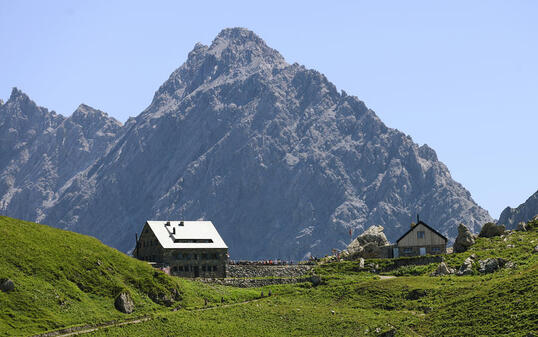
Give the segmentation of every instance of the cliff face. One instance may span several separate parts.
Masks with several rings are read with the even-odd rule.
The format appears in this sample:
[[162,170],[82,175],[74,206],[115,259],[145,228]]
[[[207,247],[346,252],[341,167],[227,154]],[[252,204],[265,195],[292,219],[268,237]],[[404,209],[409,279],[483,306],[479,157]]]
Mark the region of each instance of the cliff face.
[[[390,241],[404,233],[417,212],[430,225],[449,237],[455,238],[460,221],[476,231],[491,217],[473,201],[468,191],[452,179],[446,166],[438,160],[433,149],[415,144],[409,136],[388,127],[358,99],[339,91],[320,73],[296,64],[287,64],[281,55],[252,32],[244,29],[224,29],[208,47],[198,43],[185,61],[157,91],[150,106],[138,116],[121,127],[115,123],[107,124],[108,136],[88,160],[94,162],[73,168],[69,179],[60,179],[37,220],[98,237],[106,243],[126,251],[134,246],[134,236],[146,219],[207,219],[213,221],[229,247],[232,258],[257,258],[276,257],[297,259],[310,255],[325,255],[333,248],[345,248],[349,242],[349,229],[356,234],[373,224],[382,224]],[[20,201],[14,207],[28,208]]]
[[44,221],[45,214],[52,205],[62,186],[74,176],[86,168],[102,155],[121,130],[121,124],[100,111],[82,104],[68,119],[62,116],[38,106],[26,95],[17,89],[13,89],[11,96],[7,102],[0,107],[0,212],[9,216],[36,221]]
[[516,229],[518,222],[527,222],[532,219],[536,215],[538,215],[538,191],[532,195],[523,203],[516,208],[506,207],[501,214],[497,224],[504,224],[507,229]]

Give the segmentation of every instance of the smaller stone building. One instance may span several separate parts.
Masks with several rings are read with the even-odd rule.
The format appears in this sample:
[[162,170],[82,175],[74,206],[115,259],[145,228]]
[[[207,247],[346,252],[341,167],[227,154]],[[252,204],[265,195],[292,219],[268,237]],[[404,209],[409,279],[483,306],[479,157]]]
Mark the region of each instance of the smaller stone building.
[[425,223],[419,220],[416,225],[412,225],[411,228],[396,241],[396,245],[392,246],[392,253],[393,257],[405,256],[432,255],[445,254],[446,250],[447,238]]
[[177,276],[188,277],[200,277],[221,278],[226,277],[226,264],[228,260],[228,248],[211,221],[146,221],[141,234],[137,241],[132,255],[136,258],[163,266],[170,267],[170,273]]

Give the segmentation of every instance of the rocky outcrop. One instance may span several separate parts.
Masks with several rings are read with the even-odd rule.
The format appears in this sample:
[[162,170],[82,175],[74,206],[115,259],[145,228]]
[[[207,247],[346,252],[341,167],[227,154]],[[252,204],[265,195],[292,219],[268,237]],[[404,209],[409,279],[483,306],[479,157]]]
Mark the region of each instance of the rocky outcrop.
[[501,258],[487,258],[489,259],[481,260],[479,262],[479,272],[482,273],[492,273],[503,267],[509,262]]
[[232,258],[256,259],[272,257],[297,260],[312,256],[324,256],[334,248],[345,249],[350,232],[361,232],[371,223],[383,224],[388,239],[395,240],[407,230],[410,218],[417,212],[434,228],[452,240],[456,237],[456,225],[464,221],[474,233],[491,217],[476,204],[463,186],[453,180],[447,167],[439,161],[434,150],[426,145],[418,146],[408,135],[386,126],[373,111],[357,98],[340,91],[321,73],[297,64],[288,64],[282,56],[251,31],[235,28],[222,30],[209,46],[197,43],[186,60],[157,91],[150,105],[139,115],[122,126],[83,106],[70,121],[38,107],[27,98],[14,97],[0,107],[0,119],[10,115],[9,120],[0,121],[0,171],[0,210],[3,214],[40,222],[95,236],[107,244],[127,252],[134,247],[133,236],[148,218],[208,219],[213,221],[229,247]]
[[472,256],[471,256],[467,258],[466,258],[463,263],[460,267],[458,271],[457,270],[456,275],[460,276],[467,275],[472,275],[473,273],[472,267],[473,267],[474,260]]
[[489,222],[485,224],[484,225],[481,230],[479,236],[489,238],[497,236],[501,236],[505,231],[505,226],[503,225],[498,225],[494,223],[490,222]]
[[458,236],[457,236],[453,246],[453,250],[457,253],[466,251],[469,247],[475,243],[474,237],[470,230],[465,226],[465,225],[461,224],[458,227]]
[[350,259],[354,259],[358,257],[367,258],[385,257],[387,250],[386,246],[390,244],[383,231],[385,229],[381,226],[374,225],[370,227],[356,238],[348,245],[343,255],[344,258]]
[[122,312],[128,314],[132,313],[134,310],[134,303],[131,297],[128,293],[124,292],[121,292],[116,298],[114,303],[115,307],[117,310]]
[[516,228],[518,224],[522,222],[525,223],[532,219],[534,216],[538,215],[538,191],[537,191],[527,199],[524,203],[520,205],[516,208],[506,207],[501,214],[497,223],[500,224],[505,225],[507,229],[512,229]]
[[453,274],[455,273],[455,270],[453,268],[449,268],[446,264],[445,262],[441,262],[436,269],[431,275],[432,276],[443,276]]

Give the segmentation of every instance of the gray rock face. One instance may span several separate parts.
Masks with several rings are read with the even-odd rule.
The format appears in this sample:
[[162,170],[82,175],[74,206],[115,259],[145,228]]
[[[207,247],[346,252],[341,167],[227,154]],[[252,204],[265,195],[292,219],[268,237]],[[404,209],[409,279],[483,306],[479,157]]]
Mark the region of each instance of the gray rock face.
[[[1,162],[12,167],[1,179],[1,210],[4,214],[57,226],[98,237],[105,243],[127,252],[134,246],[134,235],[147,219],[208,219],[213,221],[229,246],[232,258],[256,259],[274,257],[297,260],[311,255],[322,256],[334,249],[347,247],[349,230],[362,231],[371,224],[383,224],[388,239],[395,240],[407,230],[410,220],[418,213],[432,226],[449,238],[456,238],[455,226],[462,221],[474,232],[491,219],[487,212],[478,206],[465,188],[452,179],[447,168],[427,145],[419,146],[399,130],[388,128],[361,100],[341,92],[322,74],[299,65],[286,63],[283,57],[252,32],[244,29],[224,29],[209,46],[197,44],[186,61],[157,91],[149,107],[122,127],[111,122],[102,124],[108,128],[100,146],[88,141],[88,148],[79,144],[79,140],[98,136],[98,132],[83,133],[88,127],[72,127],[78,138],[71,138],[65,119],[29,103],[12,99],[0,107],[0,119],[10,110],[32,118],[12,118],[9,125],[0,124],[2,143]],[[42,161],[31,171],[31,155]],[[56,142],[36,141],[43,134]],[[60,158],[69,163],[64,172],[59,163]],[[72,153],[63,144],[71,142]],[[64,124],[65,132],[54,131]]]
[[128,314],[132,313],[134,310],[134,303],[131,297],[128,293],[124,292],[122,292],[116,297],[114,305],[117,310],[122,312]]
[[490,222],[489,222],[485,224],[484,225],[479,234],[480,237],[485,237],[489,238],[502,235],[505,231],[505,226],[503,225],[498,225],[494,223]]
[[508,207],[503,210],[497,223],[500,224],[505,225],[507,229],[515,229],[517,225],[521,222],[525,223],[532,219],[536,215],[538,215],[538,191],[531,196],[522,204],[516,208],[512,208]]
[[458,227],[458,236],[457,236],[453,246],[454,252],[458,253],[466,251],[469,247],[475,243],[475,241],[473,235],[470,231],[465,225],[461,224]]
[[22,219],[40,222],[44,220],[46,212],[50,209],[64,188],[69,185],[71,179],[104,155],[107,148],[116,138],[121,131],[121,124],[103,112],[82,104],[71,116],[67,118],[39,107],[18,89],[14,89],[7,103],[0,107],[0,210],[2,214]]

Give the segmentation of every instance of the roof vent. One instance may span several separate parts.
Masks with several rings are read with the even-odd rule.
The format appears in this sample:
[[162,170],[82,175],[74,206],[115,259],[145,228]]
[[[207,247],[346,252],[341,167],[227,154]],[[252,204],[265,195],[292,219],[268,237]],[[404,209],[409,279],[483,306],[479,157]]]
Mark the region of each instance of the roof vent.
[[180,221],[179,226],[184,226],[184,221]]
[[175,236],[176,232],[176,228],[174,227],[172,227],[172,234],[174,234]]
[[165,224],[165,226],[170,226],[171,225],[170,221],[167,221]]

